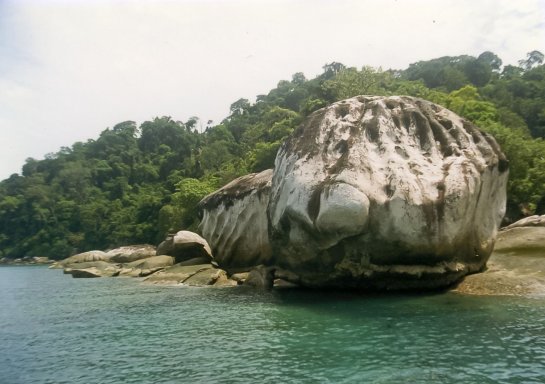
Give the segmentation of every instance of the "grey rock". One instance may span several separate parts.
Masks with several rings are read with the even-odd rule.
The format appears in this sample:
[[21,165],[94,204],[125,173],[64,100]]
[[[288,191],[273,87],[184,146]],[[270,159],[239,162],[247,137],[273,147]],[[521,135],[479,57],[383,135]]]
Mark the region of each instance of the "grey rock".
[[524,255],[532,253],[536,253],[545,255],[545,227],[541,226],[515,226],[499,232],[494,251],[496,253],[513,253],[519,255]]
[[104,277],[103,271],[96,269],[98,268],[90,267],[92,268],[78,269],[65,269],[65,272],[71,274],[73,278],[91,278]]
[[247,271],[255,266],[268,263],[271,257],[271,248],[268,236],[268,223],[266,211],[269,200],[272,174],[272,170],[265,171],[244,176],[234,180],[217,191],[205,197],[199,204],[203,216],[199,228],[204,238],[208,240],[213,250],[215,260],[220,267],[232,271]]
[[248,276],[244,282],[244,286],[249,286],[257,288],[269,290],[273,288],[274,281],[274,277],[275,269],[261,265],[256,267],[249,272]]
[[545,227],[545,215],[534,215],[522,219],[504,228],[502,228],[502,230],[506,230],[519,227]]
[[213,266],[210,264],[202,264],[200,265],[195,265],[187,266],[175,265],[155,273],[145,279],[144,282],[149,284],[172,285],[177,285],[183,283],[192,276],[198,273],[209,269],[213,269]]
[[241,273],[236,273],[231,275],[230,278],[240,284],[242,284],[245,282],[249,275],[249,272],[239,272]]
[[466,294],[482,295],[535,296],[545,297],[545,227],[514,227],[500,232],[497,239],[496,246],[484,272],[467,276],[460,284],[456,286],[455,291]]
[[110,262],[119,263],[124,263],[131,262],[154,256],[156,255],[156,251],[155,247],[151,245],[146,244],[144,245],[135,245],[123,246],[106,252],[106,256],[108,257]]
[[92,261],[66,264],[64,268],[64,274],[70,274],[74,277],[108,277],[117,276],[120,272],[121,269],[119,265],[113,264],[98,260],[100,261]]
[[108,262],[110,258],[105,252],[97,250],[92,250],[94,251],[90,251],[74,255],[53,264],[50,268],[64,268],[68,265],[78,263],[98,261],[103,261]]
[[170,256],[163,255],[159,256],[154,256],[124,264],[122,269],[119,274],[120,276],[137,277],[144,277],[152,274],[158,271],[166,268],[174,264],[174,258]]
[[449,110],[426,101],[409,97],[360,96],[333,104],[310,115],[283,145],[276,158],[268,207],[269,231],[273,256],[267,264],[292,272],[303,286],[324,287],[347,287],[369,289],[420,289],[444,287],[471,273],[482,270],[493,248],[498,229],[505,210],[508,163],[495,140]]

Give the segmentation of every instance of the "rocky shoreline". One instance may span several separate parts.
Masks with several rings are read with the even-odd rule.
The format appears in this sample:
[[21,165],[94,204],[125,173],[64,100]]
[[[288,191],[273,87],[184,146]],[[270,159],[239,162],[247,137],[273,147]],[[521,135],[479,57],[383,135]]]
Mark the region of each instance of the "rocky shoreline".
[[140,277],[149,284],[227,287],[245,285],[269,289],[277,286],[374,291],[417,291],[450,289],[455,285],[455,292],[474,294],[535,294],[542,291],[545,218],[535,215],[497,232],[505,212],[508,162],[494,138],[445,108],[418,98],[402,96],[359,96],[332,104],[313,113],[287,138],[277,153],[274,169],[240,177],[202,199],[198,207],[201,214],[199,234],[183,231],[171,234],[156,248],[150,245],[125,246],[105,252],[92,251],[70,257],[51,266],[79,278],[102,277]]
[[52,260],[47,257],[42,257],[36,256],[32,257],[28,256],[22,258],[10,259],[5,257],[0,259],[0,266],[4,266],[13,265],[15,266],[20,265],[45,265],[54,263],[54,260]]
[[[289,281],[291,277],[263,266],[254,267],[244,272],[229,272],[218,267],[211,257],[202,256],[194,257],[175,263],[176,258],[168,255],[157,255],[157,249],[150,245],[136,245],[121,247],[107,252],[91,251],[76,255],[61,261],[54,261],[44,257],[28,257],[14,260],[0,259],[0,265],[50,265],[50,268],[59,269],[75,278],[120,277],[142,277],[142,283],[167,286],[218,287],[234,287],[243,285],[268,289],[295,288],[299,286]],[[466,276],[458,283],[447,290],[461,294],[495,296],[545,296],[545,215],[527,218],[502,229],[499,233],[494,250],[484,271]],[[184,246],[190,256],[200,252],[185,244]],[[206,242],[201,238],[203,242],[193,243],[194,247],[204,249]],[[182,253],[178,250],[176,254],[183,260]],[[198,235],[190,233],[194,241]],[[185,238],[183,233],[178,238]],[[168,241],[172,243],[173,235]]]
[[[181,231],[172,235],[166,240],[169,245],[168,252],[177,256],[156,254],[166,252],[164,243],[156,249],[150,245],[138,245],[121,247],[107,252],[93,251],[82,253],[52,264],[49,268],[62,268],[65,274],[69,274],[76,278],[114,277],[142,277],[142,283],[169,286],[212,287],[227,287],[248,286],[264,289],[297,288],[288,272],[261,265],[253,267],[243,272],[234,272],[219,268],[211,255],[206,241],[198,235],[187,231]],[[545,296],[545,224],[545,215],[524,219],[501,230],[498,236],[495,248],[484,271],[466,276],[459,282],[446,290],[469,295],[526,296]],[[33,263],[52,263],[42,258]]]

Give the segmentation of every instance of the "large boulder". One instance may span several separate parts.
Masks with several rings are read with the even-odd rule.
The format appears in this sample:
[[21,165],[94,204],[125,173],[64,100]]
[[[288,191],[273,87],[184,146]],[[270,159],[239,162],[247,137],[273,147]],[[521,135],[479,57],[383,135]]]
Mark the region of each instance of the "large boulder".
[[327,286],[381,289],[436,288],[451,284],[465,275],[482,269],[492,251],[498,228],[505,211],[508,162],[494,139],[454,113],[430,102],[410,97],[361,96],[333,104],[312,114],[281,147],[276,159],[268,209],[270,238],[274,256],[267,264],[292,272],[299,277],[293,282],[308,286]]
[[268,222],[266,213],[269,197],[272,175],[272,170],[265,171],[244,176],[234,180],[217,191],[205,197],[199,204],[202,214],[202,218],[199,229],[204,238],[208,240],[212,248],[215,261],[222,267],[231,271],[248,270],[252,267],[269,262],[271,255],[271,249],[268,237]]
[[168,255],[175,258],[175,263],[177,263],[199,257],[207,258],[210,262],[212,259],[212,251],[207,241],[196,233],[183,230],[185,231],[180,231],[175,234],[168,235],[166,239],[157,247],[156,255]]
[[88,262],[101,261],[107,262],[110,260],[110,256],[106,253],[102,251],[98,250],[89,251],[71,256],[67,258],[54,263],[49,268],[64,268],[68,265],[71,264]]

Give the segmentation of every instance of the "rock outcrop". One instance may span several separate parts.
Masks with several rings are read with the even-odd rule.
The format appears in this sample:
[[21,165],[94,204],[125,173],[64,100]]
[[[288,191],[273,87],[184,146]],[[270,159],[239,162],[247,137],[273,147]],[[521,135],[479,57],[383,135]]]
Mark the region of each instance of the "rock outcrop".
[[535,254],[545,255],[545,215],[540,216],[534,215],[520,220],[502,229],[498,235],[497,243],[495,249],[495,253],[524,255]]
[[216,268],[211,264],[185,265],[177,264],[173,266],[153,274],[145,279],[144,282],[149,284],[164,285],[176,285],[199,286],[214,286],[221,287],[234,286],[238,285],[236,281],[229,279],[225,271],[221,269]]
[[54,263],[49,268],[64,268],[68,265],[79,263],[89,262],[100,261],[108,262],[111,257],[104,252],[97,250],[90,251],[74,255],[67,258]]
[[100,260],[95,261],[88,261],[68,263],[64,265],[64,274],[71,274],[75,278],[103,277],[108,277],[117,276],[121,270],[120,265],[114,264]]
[[4,257],[0,259],[0,265],[32,265],[47,264],[51,264],[55,262],[47,257],[35,256],[27,256],[22,258],[15,258],[15,259]]
[[145,244],[143,245],[135,245],[123,246],[106,252],[106,256],[109,257],[109,262],[120,263],[126,263],[151,257],[156,255],[156,249],[153,245]]
[[526,217],[502,229],[502,230],[506,230],[514,228],[523,227],[545,227],[545,215],[534,215],[532,216]]
[[207,258],[210,262],[212,259],[212,251],[207,241],[196,233],[188,231],[180,231],[175,234],[169,235],[157,248],[156,255],[168,255],[175,258],[175,263],[177,263],[199,257]]
[[269,202],[269,195],[271,184],[272,170],[265,171],[240,177],[213,193],[205,197],[199,204],[202,214],[202,218],[199,228],[200,233],[208,240],[211,245],[215,260],[221,267],[235,272],[239,270],[248,271],[250,267],[269,263],[271,255],[271,249],[268,236],[267,206]]
[[[324,286],[378,289],[416,289],[442,287],[459,280],[462,276],[482,269],[492,251],[498,228],[505,211],[508,163],[494,139],[447,109],[423,100],[409,97],[391,97],[361,96],[333,104],[312,114],[281,147],[276,159],[268,209],[270,239],[274,255],[267,264],[290,271],[299,277],[297,283],[308,286]],[[232,233],[240,230],[230,227]]]
[[487,295],[518,295],[545,296],[545,227],[536,225],[536,217],[530,217],[519,221],[501,230],[497,238],[495,248],[490,258],[485,272],[468,276],[456,287],[455,291],[466,294]]
[[164,255],[154,256],[124,264],[119,274],[120,276],[141,277],[147,276],[171,266],[174,264],[174,258],[170,256]]

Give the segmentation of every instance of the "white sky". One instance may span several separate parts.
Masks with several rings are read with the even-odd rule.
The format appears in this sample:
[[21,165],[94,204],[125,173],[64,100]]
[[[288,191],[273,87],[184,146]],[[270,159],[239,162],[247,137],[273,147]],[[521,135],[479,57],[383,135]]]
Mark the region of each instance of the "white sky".
[[101,131],[125,120],[142,121],[165,115],[184,121],[193,116],[218,123],[227,116],[230,104],[242,97],[254,100],[256,95],[266,93],[282,79],[290,80],[293,73],[304,72],[308,79],[320,73],[324,64],[334,61],[357,67],[367,65],[403,69],[413,62],[451,55],[467,54],[476,56],[486,50],[494,52],[507,64],[514,64],[532,50],[545,51],[545,0],[389,0],[209,1],[48,1],[0,0],[0,179],[19,172],[27,157],[42,158],[45,154],[97,136]]

